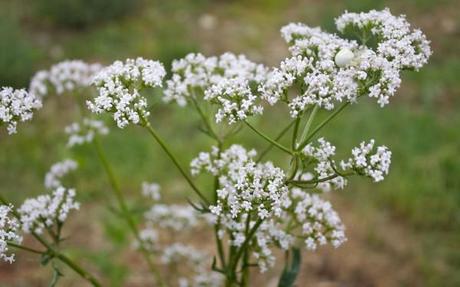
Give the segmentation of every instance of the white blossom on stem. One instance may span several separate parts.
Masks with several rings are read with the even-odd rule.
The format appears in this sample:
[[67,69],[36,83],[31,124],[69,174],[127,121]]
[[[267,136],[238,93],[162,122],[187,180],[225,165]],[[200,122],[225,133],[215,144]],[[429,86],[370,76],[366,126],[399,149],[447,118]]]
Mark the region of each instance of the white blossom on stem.
[[80,204],[74,200],[76,194],[74,189],[67,189],[63,187],[58,187],[50,194],[41,195],[35,198],[27,199],[18,210],[23,231],[27,233],[36,232],[34,233],[41,234],[45,228],[49,228],[64,223],[67,218],[70,211],[79,209]]
[[62,184],[61,179],[70,172],[76,170],[78,166],[77,162],[73,160],[69,159],[64,160],[56,163],[52,165],[50,169],[45,176],[44,185],[47,189],[54,189],[59,187],[63,185]]
[[42,103],[41,100],[31,93],[28,93],[26,90],[22,89],[17,90],[10,87],[2,87],[0,90],[0,126],[5,125],[9,134],[16,133],[16,129],[18,122],[24,122],[32,119],[33,115],[33,111],[38,109],[42,107]]
[[0,205],[0,259],[4,261],[9,263],[13,263],[15,259],[15,254],[9,253],[9,249],[8,244],[10,242],[17,244],[21,244],[23,237],[19,233],[20,226],[17,220],[12,216],[12,212],[13,208],[11,205]]
[[341,166],[344,170],[348,169],[352,169],[358,173],[372,178],[375,182],[379,182],[383,180],[386,175],[388,175],[391,162],[391,151],[385,146],[379,146],[376,148],[374,148],[375,142],[373,139],[368,142],[369,143],[363,142],[359,146],[352,149],[352,157],[349,159],[341,162]]
[[29,86],[29,92],[41,98],[46,96],[53,92],[58,95],[68,92],[70,92],[90,86],[94,75],[102,69],[102,65],[96,63],[94,64],[89,64],[79,60],[67,60],[54,65],[48,70],[41,70],[34,75]]
[[141,58],[136,59],[128,59],[124,62],[118,61],[100,71],[95,77],[93,83],[98,90],[99,95],[91,101],[87,102],[89,108],[92,112],[97,113],[107,112],[112,114],[119,128],[125,128],[129,123],[140,124],[141,117],[149,116],[147,99],[139,93],[143,87],[161,87],[163,78],[166,74],[164,67],[160,62]]
[[65,128],[65,132],[69,137],[67,144],[68,147],[72,147],[78,145],[82,145],[86,143],[91,143],[96,135],[106,135],[110,132],[108,128],[103,121],[90,119],[88,118],[84,118],[79,122],[75,122],[69,125]]
[[[301,178],[303,180],[321,180],[318,184],[318,188],[323,191],[329,191],[332,189],[342,189],[347,185],[347,180],[343,177],[337,174],[335,170],[335,163],[332,159],[335,155],[336,147],[334,146],[323,138],[319,138],[317,143],[311,143],[306,146],[303,150],[304,155],[313,159],[314,169],[314,174],[303,174]],[[330,177],[334,177],[327,180],[322,180]]]

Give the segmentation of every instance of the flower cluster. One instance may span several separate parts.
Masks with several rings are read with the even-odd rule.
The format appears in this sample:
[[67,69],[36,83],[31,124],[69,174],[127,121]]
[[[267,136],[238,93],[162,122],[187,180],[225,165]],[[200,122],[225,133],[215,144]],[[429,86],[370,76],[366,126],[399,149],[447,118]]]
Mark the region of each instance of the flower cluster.
[[342,169],[352,169],[359,174],[371,177],[375,181],[373,182],[378,182],[384,180],[384,176],[388,174],[391,161],[391,151],[385,146],[378,146],[375,151],[374,145],[375,141],[370,139],[369,143],[362,142],[359,147],[352,148],[352,158],[345,161],[341,161],[341,165]]
[[206,90],[204,99],[214,103],[219,106],[218,110],[215,116],[216,123],[220,122],[227,117],[229,125],[245,119],[249,116],[254,115],[262,114],[263,110],[263,106],[255,104],[257,97],[253,94],[247,80],[243,78],[236,78],[232,79],[225,79],[214,85],[207,90]]
[[80,205],[75,199],[76,194],[74,189],[67,189],[61,186],[55,189],[51,194],[41,195],[35,198],[27,199],[18,210],[23,231],[27,233],[35,232],[36,233],[41,234],[45,228],[49,228],[62,223],[66,220],[68,215],[71,210],[78,210]]
[[[428,42],[420,30],[411,31],[410,26],[403,17],[392,16],[389,10],[379,11],[373,11],[366,13],[346,13],[336,20],[337,28],[343,32],[350,29],[357,33],[369,29],[368,34],[374,35],[378,40],[377,50],[367,46],[366,39],[359,45],[357,41],[340,38],[336,35],[325,32],[318,28],[312,28],[302,24],[290,24],[282,28],[281,32],[283,37],[290,46],[292,57],[283,61],[279,67],[272,70],[266,80],[259,88],[262,98],[273,104],[280,100],[288,101],[292,117],[297,117],[311,105],[317,105],[328,110],[334,109],[336,102],[355,102],[361,95],[367,95],[372,98],[376,98],[380,106],[385,106],[400,86],[400,69],[418,69],[424,65],[431,53]],[[300,94],[291,99],[287,97],[288,89],[294,85],[300,88]]]
[[33,115],[33,111],[42,107],[41,100],[34,95],[35,94],[29,93],[23,89],[16,90],[10,87],[2,87],[0,90],[0,126],[5,125],[7,126],[7,132],[10,134],[16,133],[17,122],[23,122],[31,119]]
[[52,165],[50,169],[45,176],[44,184],[47,189],[55,189],[61,186],[62,186],[61,178],[68,174],[70,172],[77,169],[77,164],[74,160],[68,159],[64,160],[56,163]]
[[48,70],[43,70],[36,73],[32,79],[29,88],[29,92],[39,97],[43,97],[51,93],[50,88],[52,88],[52,92],[60,95],[66,92],[71,92],[78,89],[87,87],[90,85],[95,74],[99,72],[103,67],[99,64],[89,64],[79,60],[67,60],[54,65]]
[[303,150],[304,155],[311,158],[315,164],[314,171],[314,176],[310,173],[302,174],[301,179],[304,180],[310,180],[315,179],[319,181],[318,188],[323,191],[328,191],[332,189],[343,189],[347,183],[347,180],[343,177],[337,174],[335,168],[335,164],[332,160],[332,158],[335,154],[336,147],[334,146],[323,138],[318,139],[318,144],[309,143]]
[[107,135],[109,131],[108,127],[104,123],[103,121],[88,119],[90,118],[83,118],[82,122],[75,122],[71,124],[65,128],[65,132],[69,137],[67,145],[69,148],[74,146],[92,142],[96,135]]
[[216,121],[219,122],[226,118],[231,123],[244,119],[252,115],[262,113],[262,106],[256,104],[257,96],[253,87],[264,80],[266,76],[267,70],[263,65],[257,64],[250,61],[243,55],[235,55],[231,53],[226,53],[218,57],[205,57],[200,54],[189,54],[185,58],[173,61],[172,70],[173,74],[170,80],[167,81],[167,87],[164,93],[164,99],[166,102],[175,101],[182,106],[186,105],[188,99],[192,97],[195,98],[198,93],[204,93],[204,99],[214,104],[218,107],[218,111],[216,115]]
[[222,285],[222,276],[216,273],[211,273],[207,270],[209,262],[208,261],[209,255],[191,246],[179,243],[175,243],[168,246],[162,251],[161,262],[166,265],[187,265],[191,270],[194,275],[189,278],[182,277],[178,278],[178,287],[217,287]]
[[[196,175],[205,172],[212,174],[219,179],[219,187],[217,191],[217,203],[210,206],[210,211],[215,216],[213,223],[217,225],[219,238],[223,239],[227,232],[231,244],[240,249],[245,242],[250,247],[252,254],[257,261],[258,266],[262,272],[273,266],[275,262],[274,248],[279,247],[286,250],[299,243],[299,239],[310,249],[314,249],[318,246],[328,243],[338,246],[345,241],[344,228],[337,214],[332,208],[329,202],[322,200],[316,195],[310,195],[301,189],[295,188],[289,189],[285,184],[286,180],[283,171],[269,163],[254,163],[253,158],[257,154],[253,151],[248,151],[236,144],[224,151],[219,151],[216,147],[209,153],[202,152],[191,162],[192,174]],[[319,148],[309,146],[305,152],[323,162],[320,164],[329,164],[328,158],[335,154],[335,148],[322,139]],[[343,186],[345,179],[341,178],[333,181],[327,183],[337,188]],[[318,171],[318,176],[322,177],[326,171],[331,172],[322,166]],[[246,238],[252,229],[256,230],[253,238]]]
[[[190,245],[186,245],[177,241],[181,234],[186,230],[190,230],[196,228],[205,223],[206,215],[202,215],[189,205],[168,204],[161,204],[157,202],[160,198],[160,186],[155,183],[150,183],[144,182],[142,185],[142,194],[149,199],[154,201],[153,205],[144,215],[146,227],[140,231],[139,236],[140,242],[134,242],[134,247],[139,248],[141,244],[146,249],[159,255],[160,263],[173,269],[177,282],[171,286],[210,287],[221,286],[222,280],[222,276],[216,273],[209,272],[210,259],[209,254],[198,250]],[[173,236],[167,236],[174,238],[172,243],[169,237],[166,243],[163,239],[165,236],[160,236],[166,232]]]
[[142,182],[142,195],[146,197],[155,201],[159,201],[161,199],[161,195],[160,190],[161,188],[159,184],[155,183]]
[[[217,191],[218,200],[216,205],[210,206],[211,212],[218,217],[222,216],[224,220],[229,220],[229,225],[235,219],[239,219],[243,213],[254,212],[259,217],[263,219],[269,217],[271,213],[279,213],[280,209],[280,199],[282,195],[287,190],[284,173],[281,169],[276,167],[270,162],[257,164],[253,159],[255,155],[254,151],[248,151],[241,146],[237,145],[233,145],[228,149],[220,153],[215,147],[211,153],[201,153],[198,158],[194,159],[191,164],[192,170],[192,174],[198,174],[202,170],[208,170],[213,174],[219,176],[219,188]],[[236,240],[233,242],[236,246],[241,244],[240,240]]]
[[188,205],[178,205],[174,204],[170,205],[162,204],[157,203],[150,208],[144,215],[145,219],[149,224],[154,225],[161,228],[171,229],[175,231],[179,231],[192,228],[198,225],[198,214],[194,208]]
[[113,117],[119,127],[124,129],[129,123],[138,124],[141,122],[141,118],[149,115],[147,108],[147,99],[140,94],[140,89],[144,87],[157,87],[162,86],[162,81],[166,73],[164,67],[160,62],[141,58],[135,59],[128,59],[124,62],[118,61],[100,71],[94,78],[94,84],[98,90],[99,94],[93,101],[88,101],[87,103],[90,110],[95,113],[99,113],[106,112],[113,113]]
[[291,215],[290,220],[291,227],[295,226],[299,227],[291,230],[287,227],[292,237],[302,239],[308,250],[314,250],[319,246],[330,243],[335,247],[340,246],[346,239],[344,232],[345,228],[338,215],[333,209],[331,205],[328,201],[322,200],[319,196],[309,194],[302,190],[297,188],[290,189],[289,198],[284,203],[284,211],[287,215]]
[[426,36],[418,29],[412,30],[404,15],[398,17],[391,14],[389,8],[381,11],[372,10],[366,13],[345,13],[336,19],[336,25],[339,31],[344,32],[348,30],[354,30],[363,33],[367,33],[371,34],[379,40],[376,48],[378,55],[382,56],[396,66],[402,69],[413,69],[417,70],[427,63],[429,57],[432,53]]
[[6,205],[0,205],[0,259],[6,262],[13,263],[15,255],[13,254],[6,254],[9,250],[8,245],[8,241],[19,245],[22,241],[22,236],[18,232],[20,227],[17,220],[13,218],[11,214],[13,207]]

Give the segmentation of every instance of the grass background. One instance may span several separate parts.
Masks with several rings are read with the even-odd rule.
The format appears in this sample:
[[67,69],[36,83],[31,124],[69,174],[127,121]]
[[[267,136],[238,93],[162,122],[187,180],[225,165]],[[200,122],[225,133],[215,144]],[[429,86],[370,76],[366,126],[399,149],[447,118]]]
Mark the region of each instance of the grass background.
[[[458,79],[460,72],[460,3],[454,0],[324,1],[305,0],[289,1],[276,0],[224,1],[142,0],[112,5],[123,8],[97,8],[104,16],[86,16],[83,20],[64,22],[72,16],[90,9],[89,2],[82,0],[71,0],[79,5],[61,8],[58,18],[51,8],[57,1],[40,0],[31,5],[22,0],[0,1],[0,84],[26,87],[33,72],[64,59],[81,59],[108,64],[117,59],[140,56],[157,59],[168,65],[172,60],[195,50],[210,55],[228,51],[247,54],[249,58],[274,66],[287,55],[287,49],[279,34],[280,27],[291,22],[302,22],[334,31],[333,19],[345,10],[360,11],[389,7],[394,14],[406,14],[412,24],[421,28],[432,42],[434,53],[429,64],[419,72],[404,75],[401,89],[388,107],[381,109],[372,101],[365,100],[349,109],[325,131],[326,135],[341,150],[347,151],[363,139],[374,138],[394,151],[390,176],[382,184],[373,184],[363,179],[354,180],[345,191],[334,194],[332,199],[337,205],[350,232],[350,242],[337,251],[327,250],[315,255],[307,254],[304,282],[318,286],[411,286],[460,286],[460,146],[460,83]],[[70,251],[77,259],[93,258],[96,263],[92,268],[108,279],[108,286],[143,286],[136,276],[128,276],[128,269],[139,261],[129,253],[114,261],[120,249],[130,244],[122,222],[100,205],[108,199],[109,187],[90,148],[83,147],[71,152],[66,149],[63,128],[76,117],[75,98],[65,95],[48,99],[44,108],[32,122],[19,127],[19,134],[9,137],[0,133],[0,191],[16,203],[42,192],[43,177],[50,165],[64,157],[75,157],[81,165],[74,179],[84,211],[73,219],[71,234],[77,234]],[[144,132],[135,127],[121,131],[113,128],[111,134],[102,141],[126,191],[135,205],[142,180],[156,181],[162,184],[167,201],[183,201],[184,194],[192,195],[165,156]],[[184,165],[200,151],[207,148],[211,142],[197,131],[199,120],[190,110],[157,104],[152,111],[152,122],[180,155],[180,160]],[[21,253],[18,265],[0,265],[0,286],[46,286],[50,271],[36,268],[37,260]],[[275,135],[289,119],[280,118],[280,111],[275,110],[256,121],[267,134]],[[244,131],[237,139],[249,147],[261,148],[266,145],[248,131]],[[66,271],[67,286],[81,286],[81,282]],[[85,248],[88,239],[84,232],[89,232],[93,248]],[[275,161],[284,164],[282,154],[274,154]]]

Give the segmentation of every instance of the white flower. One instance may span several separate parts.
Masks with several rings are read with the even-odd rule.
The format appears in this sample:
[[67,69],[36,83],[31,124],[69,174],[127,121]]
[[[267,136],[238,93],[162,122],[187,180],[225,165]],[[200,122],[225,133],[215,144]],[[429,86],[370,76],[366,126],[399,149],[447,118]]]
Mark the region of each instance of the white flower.
[[229,125],[245,119],[249,116],[262,114],[263,110],[262,106],[256,104],[257,97],[253,94],[246,79],[240,78],[236,78],[232,79],[223,79],[215,85],[211,86],[207,91],[206,89],[204,99],[217,105],[218,109],[215,117],[217,124],[225,118],[227,118]]
[[362,142],[359,147],[352,148],[352,157],[346,161],[342,161],[341,164],[342,169],[352,169],[360,174],[362,174],[370,177],[376,182],[384,180],[384,176],[388,175],[391,162],[391,152],[388,148],[384,146],[379,146],[375,151],[374,146],[375,142],[372,138],[369,143]]
[[204,99],[218,106],[218,110],[215,116],[217,122],[221,122],[225,117],[231,123],[244,119],[251,115],[260,114],[262,111],[262,107],[256,103],[257,97],[255,93],[257,91],[252,87],[265,80],[267,69],[262,65],[251,62],[244,55],[235,55],[231,53],[226,53],[218,57],[211,57],[207,58],[200,54],[189,54],[184,58],[173,62],[172,68],[173,74],[170,80],[167,81],[167,87],[164,93],[164,99],[166,102],[175,101],[181,106],[186,105],[189,98],[195,98],[199,95],[204,94]]
[[152,183],[144,182],[142,184],[142,195],[155,201],[159,201],[161,198],[160,189],[160,185],[156,183]]
[[156,251],[159,238],[158,232],[155,229],[151,228],[145,228],[139,231],[139,238],[141,242],[141,244],[138,240],[133,243],[133,248],[135,249],[139,249],[142,242],[143,249],[144,248],[152,252]]
[[[176,265],[180,266],[183,272],[184,267],[188,267],[189,271],[187,273],[188,279],[184,277],[178,277],[178,286],[183,287],[183,286],[198,287],[215,287],[222,286],[223,278],[220,274],[208,271],[209,259],[209,255],[189,245],[185,245],[181,243],[174,243],[164,248],[160,259],[163,264],[170,265]],[[177,274],[177,266],[175,269]]]
[[[377,11],[373,10],[367,13],[345,13],[336,20],[338,30],[345,33],[350,30],[356,34],[373,35],[377,42],[377,47],[368,47],[366,41],[360,44],[323,31],[319,28],[312,28],[300,23],[287,25],[281,29],[282,36],[289,45],[293,57],[282,62],[279,68],[273,69],[266,81],[259,88],[262,97],[272,105],[281,99],[289,104],[291,116],[297,117],[310,106],[315,105],[328,110],[334,109],[337,102],[356,102],[359,97],[365,95],[377,99],[378,104],[382,107],[388,104],[390,99],[396,92],[400,85],[400,72],[404,69],[413,69],[417,70],[424,65],[431,54],[429,43],[420,30],[411,30],[404,16],[398,17],[392,16],[389,10]],[[288,90],[295,85],[301,91],[291,99],[288,96]]]
[[347,183],[347,181],[344,177],[337,175],[336,171],[334,170],[335,164],[332,160],[332,158],[335,154],[336,147],[334,146],[323,138],[320,138],[317,145],[311,143],[306,146],[303,150],[303,154],[314,159],[315,159],[314,176],[311,174],[303,174],[301,179],[306,180],[311,180],[310,176],[318,180],[325,179],[329,177],[334,177],[328,180],[320,182],[317,187],[321,190],[326,192],[332,189],[343,189]]
[[162,81],[166,73],[164,67],[160,62],[141,58],[134,59],[128,59],[124,62],[118,61],[100,71],[94,78],[94,84],[98,90],[99,94],[93,101],[87,101],[88,107],[92,112],[97,113],[107,112],[113,113],[113,117],[119,127],[124,129],[129,123],[140,124],[141,118],[149,115],[147,108],[148,104],[146,98],[140,94],[140,89],[144,87],[158,87],[162,86]]
[[41,195],[35,198],[27,199],[18,210],[23,231],[27,233],[35,232],[36,233],[41,234],[45,228],[50,228],[58,224],[62,224],[66,220],[68,215],[71,210],[79,210],[80,204],[75,201],[75,189],[67,189],[63,187],[57,187],[51,194]]
[[49,88],[52,87],[54,93],[60,95],[66,92],[71,92],[78,89],[88,87],[91,83],[92,79],[96,73],[102,69],[102,65],[98,64],[89,64],[79,60],[67,60],[54,65],[48,70],[43,70],[36,73],[32,79],[29,88],[29,92],[41,98],[51,93]]
[[75,122],[69,125],[65,128],[65,132],[69,137],[67,144],[68,147],[72,147],[74,146],[92,142],[96,135],[108,135],[109,130],[103,121],[88,119],[90,118],[83,118],[82,122]]
[[15,254],[8,254],[9,250],[8,246],[8,242],[16,243],[17,244],[21,244],[22,240],[23,240],[22,236],[18,233],[20,226],[17,220],[13,218],[11,214],[13,207],[6,205],[0,205],[0,258],[4,261],[9,263],[13,263],[15,259]]
[[170,229],[176,231],[182,231],[196,227],[199,223],[198,217],[199,215],[196,210],[192,207],[188,205],[183,205],[171,204],[173,205],[159,204],[157,203],[152,206],[144,215],[145,220],[149,225],[156,226],[160,228]]
[[77,169],[77,164],[74,160],[68,159],[64,160],[56,163],[52,165],[50,169],[45,176],[44,184],[47,189],[54,189],[59,187],[62,186],[61,178],[63,177],[70,172]]
[[11,134],[16,133],[17,123],[27,121],[31,119],[33,115],[33,111],[38,109],[42,107],[41,100],[31,93],[29,93],[23,89],[17,90],[10,87],[2,87],[0,90],[0,126],[6,125],[8,133]]
[[398,17],[391,14],[388,8],[381,11],[372,10],[368,12],[354,13],[345,13],[336,19],[336,25],[339,31],[343,32],[349,29],[359,32],[371,33],[378,41],[376,51],[378,55],[383,57],[399,68],[419,70],[427,61],[432,52],[429,45],[429,42],[421,31],[417,29],[412,30],[404,15]]

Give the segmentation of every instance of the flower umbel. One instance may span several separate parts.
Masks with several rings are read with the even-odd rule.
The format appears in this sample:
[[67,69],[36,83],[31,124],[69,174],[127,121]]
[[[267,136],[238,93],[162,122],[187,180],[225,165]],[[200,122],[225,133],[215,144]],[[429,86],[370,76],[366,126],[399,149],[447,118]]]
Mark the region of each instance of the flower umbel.
[[6,125],[8,134],[12,134],[16,132],[17,123],[27,121],[31,119],[33,115],[33,111],[38,109],[42,107],[41,100],[31,93],[28,93],[25,89],[16,90],[10,87],[2,87],[0,90],[0,126]]
[[4,261],[9,263],[13,263],[15,259],[15,254],[6,254],[9,250],[8,245],[8,241],[16,244],[20,244],[23,240],[22,236],[18,233],[20,226],[17,220],[13,218],[11,214],[13,207],[6,205],[0,205],[0,259],[4,260]]
[[95,76],[93,83],[98,90],[99,94],[95,99],[87,102],[89,108],[92,112],[97,113],[108,112],[113,114],[113,117],[119,127],[124,128],[130,123],[139,124],[141,117],[149,116],[147,99],[139,93],[143,87],[161,87],[163,78],[166,74],[164,67],[160,62],[141,58],[134,59],[127,59],[125,62],[117,61],[105,68]]

